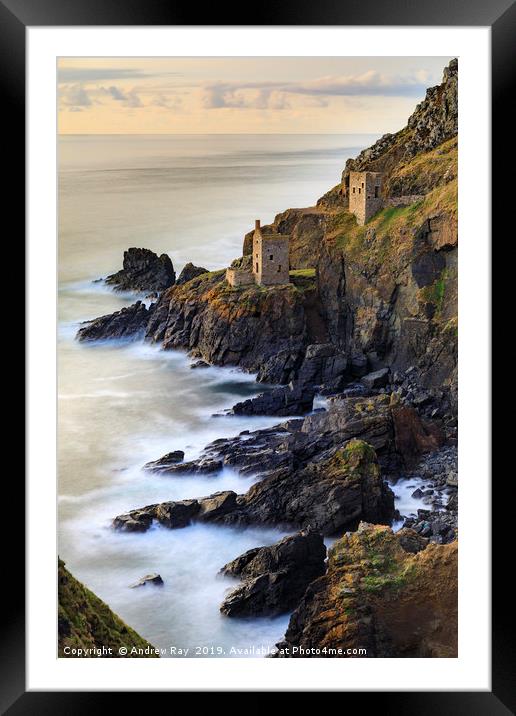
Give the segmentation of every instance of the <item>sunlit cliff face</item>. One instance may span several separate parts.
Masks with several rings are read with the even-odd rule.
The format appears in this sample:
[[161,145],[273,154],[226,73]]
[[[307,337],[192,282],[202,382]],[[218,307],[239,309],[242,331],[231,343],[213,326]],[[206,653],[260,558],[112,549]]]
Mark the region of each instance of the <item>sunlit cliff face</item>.
[[392,132],[402,127],[415,104],[423,98],[427,87],[440,81],[442,68],[450,58],[342,57],[335,58],[313,57],[295,58],[255,57],[235,58],[213,57],[209,58],[61,58],[58,67],[59,132],[63,134],[84,133],[299,133]]

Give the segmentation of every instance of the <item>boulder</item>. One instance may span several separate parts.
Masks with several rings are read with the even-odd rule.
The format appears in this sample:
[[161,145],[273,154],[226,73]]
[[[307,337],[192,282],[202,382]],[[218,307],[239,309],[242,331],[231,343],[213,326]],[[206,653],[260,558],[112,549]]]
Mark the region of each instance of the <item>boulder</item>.
[[105,315],[83,323],[76,336],[79,341],[87,341],[113,339],[122,339],[143,337],[149,319],[152,314],[153,306],[148,308],[140,301],[113,313]]
[[176,285],[181,285],[185,283],[198,276],[208,272],[208,270],[204,268],[196,266],[193,263],[189,262],[183,268],[178,278],[177,277]]
[[236,500],[237,496],[235,492],[231,491],[222,491],[213,494],[208,497],[199,499],[200,509],[198,516],[198,520],[214,520],[232,511],[236,506]]
[[200,507],[199,502],[194,499],[162,503],[156,507],[155,516],[159,523],[171,529],[182,528],[188,526],[194,517],[199,513]]
[[152,505],[129,512],[115,517],[112,524],[116,530],[126,532],[144,532],[148,530],[152,523],[157,505]]
[[423,537],[411,528],[404,527],[397,532],[397,537],[402,548],[407,552],[414,554],[426,548],[429,543],[429,539]]
[[223,567],[221,571],[222,575],[239,576],[244,580],[242,584],[229,594],[224,600],[220,608],[221,612],[231,617],[238,616],[276,615],[290,610],[297,604],[309,583],[324,573],[326,552],[322,536],[317,532],[309,529],[295,535],[286,537],[275,545],[252,549]]
[[116,290],[160,293],[175,283],[175,274],[172,262],[168,255],[164,254],[159,256],[150,250],[143,248],[131,248],[124,252],[123,269],[109,276],[104,280],[108,284],[114,286]]

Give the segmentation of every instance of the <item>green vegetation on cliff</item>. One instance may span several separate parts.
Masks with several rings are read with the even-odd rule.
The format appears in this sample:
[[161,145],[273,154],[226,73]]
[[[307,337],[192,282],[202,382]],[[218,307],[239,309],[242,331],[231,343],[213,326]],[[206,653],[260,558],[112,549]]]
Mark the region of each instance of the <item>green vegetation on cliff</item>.
[[[63,561],[59,559],[58,564],[58,653],[60,657],[78,656],[72,652],[78,649],[87,651],[78,653],[83,656],[90,657],[96,656],[95,652],[89,650],[106,648],[112,650],[110,654],[102,654],[107,657],[119,657],[119,647],[125,647],[128,651],[126,658],[137,657],[157,658],[154,648],[121,620],[104,602],[77,580],[73,576],[66,568]],[[139,653],[130,653],[134,647]]]

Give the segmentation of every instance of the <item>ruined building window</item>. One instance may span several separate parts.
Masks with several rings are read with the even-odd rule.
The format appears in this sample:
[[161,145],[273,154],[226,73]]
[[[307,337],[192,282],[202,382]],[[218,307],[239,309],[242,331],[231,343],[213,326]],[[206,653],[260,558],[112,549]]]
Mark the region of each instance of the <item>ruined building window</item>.
[[361,193],[361,189],[359,186],[358,191],[359,195]]
[[361,185],[362,189],[364,188],[364,183],[363,181]]
[[375,186],[375,190],[374,197],[377,198],[378,198],[379,194],[379,186]]
[[353,194],[355,193],[355,188],[354,186],[352,190]]
[[255,267],[255,272],[257,273],[259,272],[258,263],[259,262],[256,262]]
[[282,265],[278,265],[277,271],[278,273],[281,272],[282,267],[280,266]]
[[273,260],[273,254],[270,254],[269,257],[270,260]]

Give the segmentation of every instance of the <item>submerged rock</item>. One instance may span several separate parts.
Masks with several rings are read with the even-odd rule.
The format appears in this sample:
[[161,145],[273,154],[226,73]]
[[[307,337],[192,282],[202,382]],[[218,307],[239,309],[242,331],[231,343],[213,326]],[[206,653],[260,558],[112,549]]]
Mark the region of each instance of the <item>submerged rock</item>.
[[155,586],[163,586],[164,583],[162,577],[157,573],[152,573],[142,577],[136,582],[131,585],[130,584],[130,588],[135,588],[144,586],[148,584],[151,584]]
[[309,583],[324,573],[326,550],[322,537],[318,532],[309,529],[292,536],[286,537],[274,545],[250,550],[223,567],[220,573],[226,576],[239,576],[244,580],[242,584],[229,594],[224,600],[220,608],[221,612],[232,617],[237,616],[276,615],[288,611],[297,604]]
[[182,462],[184,458],[185,453],[181,450],[177,450],[168,453],[163,456],[157,460],[149,462],[144,465],[144,469],[151,470],[157,470],[164,469]]
[[140,300],[132,305],[110,314],[105,315],[84,323],[77,333],[76,338],[80,341],[85,341],[127,338],[129,337],[134,338],[143,337],[145,332],[148,320],[152,314],[153,306],[147,308]]
[[160,293],[175,283],[175,274],[172,262],[169,256],[165,254],[159,256],[150,250],[143,248],[131,248],[124,252],[123,269],[105,279],[106,284],[113,285],[117,290],[126,291],[136,291]]
[[144,469],[155,472],[177,475],[184,475],[188,474],[195,475],[204,475],[213,474],[220,471],[223,466],[222,461],[208,458],[204,458],[199,460],[184,462],[174,459],[168,459],[170,453],[157,460],[144,464]]

